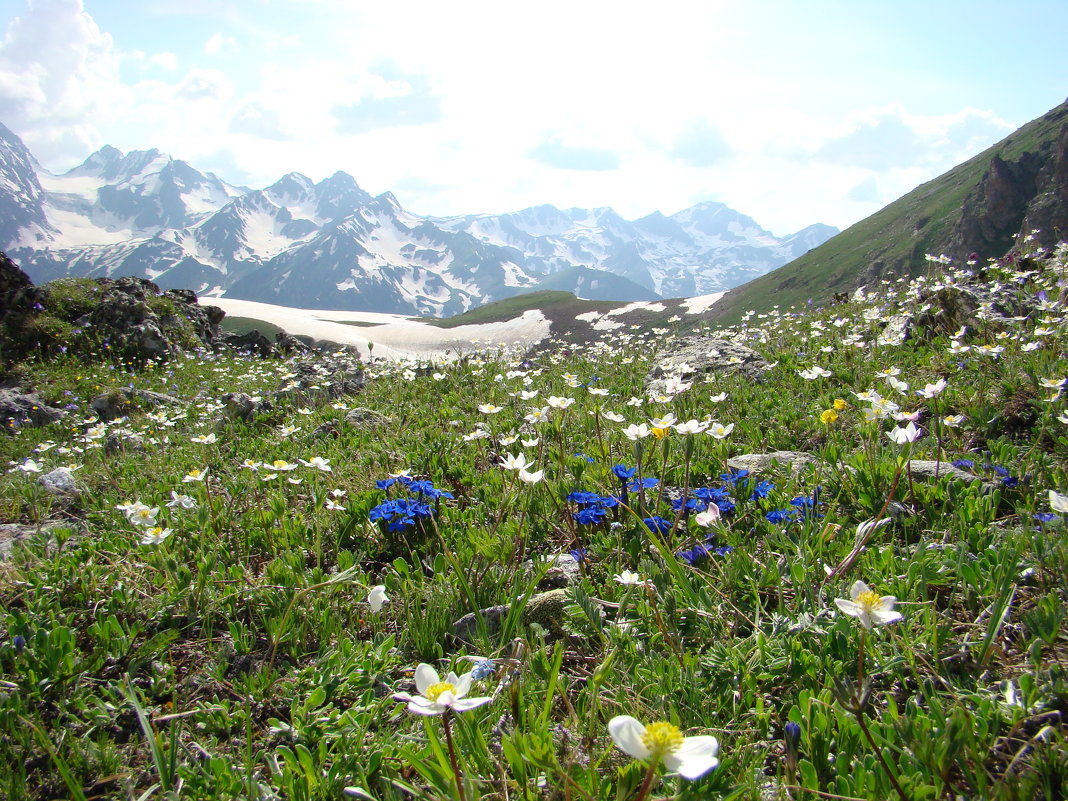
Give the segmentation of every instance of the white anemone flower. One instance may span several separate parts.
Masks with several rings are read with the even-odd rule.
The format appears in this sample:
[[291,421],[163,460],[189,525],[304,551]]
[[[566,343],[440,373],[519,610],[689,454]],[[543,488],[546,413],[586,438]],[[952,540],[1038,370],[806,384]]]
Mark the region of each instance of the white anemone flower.
[[380,612],[384,604],[389,600],[386,594],[384,585],[376,585],[370,591],[366,599],[371,608],[372,612],[376,613]]
[[892,431],[887,432],[887,436],[895,443],[899,445],[915,442],[920,435],[921,431],[911,420],[906,427],[895,427]]
[[1048,492],[1049,503],[1052,510],[1062,514],[1068,514],[1068,496],[1059,493],[1051,489]]
[[865,629],[871,629],[875,624],[884,625],[902,619],[902,613],[892,610],[897,598],[893,596],[881,596],[867,585],[864,581],[858,580],[851,587],[851,599],[835,599],[835,604],[842,613],[848,616],[857,617]]
[[544,470],[530,471],[521,468],[518,473],[519,479],[525,483],[530,484],[535,484],[541,481],[544,477]]
[[502,461],[501,465],[504,469],[516,471],[524,470],[529,464],[524,453],[519,453],[517,457],[511,453],[506,453]]
[[465,698],[470,689],[473,678],[470,672],[459,678],[454,672],[449,672],[443,682],[435,669],[427,663],[421,663],[415,670],[415,681],[419,695],[413,696],[407,693],[396,693],[393,699],[407,702],[409,711],[419,715],[430,716],[442,714],[449,710],[461,712],[475,708],[491,701],[491,697]]
[[684,737],[678,727],[666,722],[655,722],[646,726],[631,716],[623,715],[612,718],[608,725],[610,735],[618,748],[634,758],[655,763],[662,761],[668,770],[690,780],[699,778],[719,765],[718,752],[719,744],[715,737],[705,735]]

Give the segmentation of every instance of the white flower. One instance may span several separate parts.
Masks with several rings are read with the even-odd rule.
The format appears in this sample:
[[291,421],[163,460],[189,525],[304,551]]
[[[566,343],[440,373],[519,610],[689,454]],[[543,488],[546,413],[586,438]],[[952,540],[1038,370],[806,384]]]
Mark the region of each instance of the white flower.
[[1068,514],[1068,497],[1051,489],[1048,492],[1049,503],[1052,510],[1062,514]]
[[193,469],[186,474],[182,479],[183,483],[195,483],[204,481],[207,475],[207,469],[201,470],[197,469]]
[[464,698],[471,688],[472,676],[470,672],[460,677],[451,671],[442,682],[436,670],[428,663],[422,663],[416,668],[415,675],[416,688],[421,695],[413,696],[407,693],[396,693],[393,699],[408,702],[408,710],[416,714],[428,716],[441,714],[451,709],[455,712],[462,712],[475,708],[491,701],[491,697]]
[[684,737],[675,725],[665,722],[655,722],[645,726],[633,717],[624,715],[612,718],[608,725],[610,734],[618,749],[637,759],[658,762],[662,761],[667,769],[687,779],[697,779],[712,770],[719,764],[717,738],[707,735]]
[[713,403],[717,403],[721,402],[727,398],[727,392],[722,392],[718,394],[712,396],[708,399]]
[[798,370],[798,375],[807,380],[812,380],[823,377],[829,377],[833,374],[826,369],[822,368],[817,365],[805,370]]
[[517,476],[524,482],[530,484],[534,484],[540,482],[544,476],[544,471],[542,470],[531,472],[521,468]]
[[936,383],[929,383],[921,390],[917,390],[917,394],[929,399],[932,399],[938,396],[947,386],[945,379],[940,378]]
[[694,516],[694,521],[698,526],[705,527],[712,525],[715,521],[719,519],[721,514],[720,510],[717,504],[713,503],[709,503],[708,508],[704,511],[699,513]]
[[646,581],[642,580],[639,574],[625,569],[621,574],[617,574],[613,577],[616,582],[626,586],[646,586]]
[[700,433],[708,427],[708,423],[699,422],[696,418],[691,420],[675,425],[675,429],[679,434],[688,435]]
[[531,412],[525,415],[524,419],[531,424],[535,424],[547,421],[549,418],[549,406],[545,406],[540,408],[536,407],[531,407]]
[[962,425],[965,419],[964,415],[948,415],[943,418],[943,422],[947,427],[956,428]]
[[169,528],[165,529],[159,526],[154,526],[146,531],[141,540],[141,545],[159,545],[174,532]]
[[521,440],[521,443],[524,447],[531,448],[537,447],[541,439],[535,436],[534,438]]
[[881,596],[870,588],[865,582],[858,580],[851,587],[851,600],[843,599],[835,599],[835,603],[841,612],[846,615],[859,618],[860,622],[866,629],[871,629],[875,624],[883,625],[902,619],[902,614],[892,609],[897,599],[893,596]]
[[129,522],[135,525],[150,528],[156,526],[159,507],[151,507],[136,501],[134,504],[116,507],[125,512]]
[[632,424],[623,430],[623,434],[630,440],[635,441],[645,438],[651,435],[651,430],[646,424],[642,423],[643,424]]
[[506,453],[501,465],[505,469],[519,471],[526,468],[528,464],[525,454],[521,453],[517,456],[510,453]]
[[306,461],[302,459],[299,460],[301,464],[307,467],[312,467],[324,472],[332,472],[332,468],[329,464],[329,460],[318,456],[316,456],[311,459]]
[[191,438],[191,442],[201,444],[212,444],[217,441],[217,437],[214,432],[206,435],[195,436]]
[[265,466],[274,471],[285,472],[291,471],[297,469],[298,464],[294,463],[289,463],[284,460],[278,459],[280,460],[275,460],[268,465]]
[[490,403],[485,404],[481,404],[477,407],[479,412],[486,414],[496,414],[503,410],[503,407],[496,406]]
[[895,427],[892,431],[887,432],[887,436],[895,443],[899,445],[915,442],[920,435],[921,430],[916,427],[914,423],[910,421],[906,427]]
[[376,613],[380,612],[384,604],[389,600],[386,594],[384,585],[376,585],[370,591],[366,599],[371,608],[372,612]]
[[717,439],[722,439],[728,436],[732,431],[735,425],[734,422],[724,427],[721,423],[715,422],[707,430],[707,434]]
[[35,460],[27,458],[21,463],[16,466],[15,470],[20,470],[27,473],[38,473],[42,471],[41,467]]
[[553,408],[562,409],[566,409],[576,401],[572,398],[566,397],[550,396],[547,401],[548,405]]
[[180,508],[187,510],[197,507],[196,501],[190,496],[178,493],[172,490],[171,493],[171,501],[167,502],[166,507],[174,509]]

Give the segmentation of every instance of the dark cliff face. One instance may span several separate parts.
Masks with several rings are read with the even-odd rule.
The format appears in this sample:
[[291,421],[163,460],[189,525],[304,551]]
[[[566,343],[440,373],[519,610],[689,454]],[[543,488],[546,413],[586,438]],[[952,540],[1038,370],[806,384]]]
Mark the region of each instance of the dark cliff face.
[[1038,244],[1049,247],[1068,237],[1068,114],[1063,106],[1053,112],[1061,115],[1059,133],[1036,150],[1025,152],[1010,160],[999,154],[994,155],[980,181],[966,197],[961,209],[961,215],[951,232],[944,252],[961,262],[974,252],[986,257],[1001,255],[1022,244],[1032,231],[1039,231],[1026,247]]

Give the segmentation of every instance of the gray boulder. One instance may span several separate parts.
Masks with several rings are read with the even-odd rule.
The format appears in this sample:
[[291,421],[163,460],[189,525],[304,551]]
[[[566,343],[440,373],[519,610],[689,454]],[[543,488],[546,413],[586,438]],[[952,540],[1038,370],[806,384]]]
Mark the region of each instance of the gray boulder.
[[739,373],[750,381],[762,381],[769,364],[763,356],[749,348],[729,340],[720,339],[705,335],[693,335],[676,340],[669,350],[658,353],[645,381],[647,393],[657,394],[663,392],[667,378],[680,377],[687,382],[709,375],[727,375]]

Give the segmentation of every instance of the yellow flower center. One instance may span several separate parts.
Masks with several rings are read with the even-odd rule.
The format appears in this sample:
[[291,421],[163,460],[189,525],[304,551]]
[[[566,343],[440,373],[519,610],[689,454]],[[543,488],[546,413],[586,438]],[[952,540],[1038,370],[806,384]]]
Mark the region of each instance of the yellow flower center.
[[652,433],[657,439],[661,439],[667,436],[669,431],[668,427],[652,427]]
[[443,693],[448,692],[455,694],[456,688],[451,682],[437,682],[429,686],[425,694],[428,699],[432,702],[436,702]]
[[642,742],[649,750],[654,758],[658,759],[682,746],[684,741],[683,735],[677,727],[667,722],[658,721],[649,724],[641,738]]
[[876,592],[872,590],[868,590],[860,593],[856,599],[856,603],[867,610],[872,610],[882,606],[882,597]]

